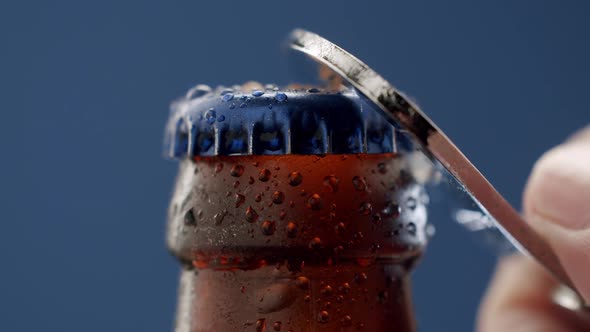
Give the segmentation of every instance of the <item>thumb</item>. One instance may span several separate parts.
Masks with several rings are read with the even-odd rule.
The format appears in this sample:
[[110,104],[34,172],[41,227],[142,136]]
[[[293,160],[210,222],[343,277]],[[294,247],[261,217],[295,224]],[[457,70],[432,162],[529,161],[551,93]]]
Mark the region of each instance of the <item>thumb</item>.
[[524,210],[525,216],[535,230],[549,242],[575,286],[587,303],[590,303],[590,126],[565,143],[547,152],[536,164],[529,179],[524,196]]

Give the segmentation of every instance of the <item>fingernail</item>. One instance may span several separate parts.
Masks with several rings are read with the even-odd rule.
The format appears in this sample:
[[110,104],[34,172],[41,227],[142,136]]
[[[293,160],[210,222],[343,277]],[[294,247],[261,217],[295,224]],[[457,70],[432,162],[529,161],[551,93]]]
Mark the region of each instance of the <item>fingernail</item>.
[[590,228],[590,135],[584,133],[545,154],[536,165],[530,178],[525,197],[525,205],[528,214],[532,213],[569,229],[579,229]]

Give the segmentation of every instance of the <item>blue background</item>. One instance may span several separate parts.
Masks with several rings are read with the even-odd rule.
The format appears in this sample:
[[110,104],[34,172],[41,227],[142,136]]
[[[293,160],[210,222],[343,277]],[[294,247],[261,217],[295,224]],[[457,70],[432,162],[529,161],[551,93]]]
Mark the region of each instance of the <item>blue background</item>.
[[[161,158],[161,137],[170,102],[196,83],[230,84],[253,80],[288,83],[287,63],[278,46],[293,27],[303,27],[320,33],[354,53],[415,99],[517,208],[531,164],[545,151],[590,121],[588,101],[590,68],[590,6],[584,1],[334,1],[238,1],[103,1],[3,1],[0,5],[0,141],[2,152],[0,179],[0,331],[170,331],[175,306],[178,266],[163,247],[164,218],[177,164]],[[494,267],[495,255],[465,234],[443,214],[430,217],[437,226],[437,233],[414,277],[415,301],[421,331],[472,331],[478,303]]]

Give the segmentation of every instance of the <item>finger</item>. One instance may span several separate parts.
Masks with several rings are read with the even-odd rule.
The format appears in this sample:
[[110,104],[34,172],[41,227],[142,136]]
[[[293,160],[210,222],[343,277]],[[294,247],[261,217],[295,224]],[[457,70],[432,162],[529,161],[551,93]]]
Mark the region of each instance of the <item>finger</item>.
[[562,263],[566,272],[586,302],[590,303],[590,127],[576,135],[567,142],[553,149],[544,155],[535,165],[524,194],[524,211],[526,220],[530,222],[531,226],[543,236],[549,243]]
[[578,140],[590,140],[590,126],[588,126],[588,127],[581,130],[580,130],[572,135],[569,139],[570,142],[574,142]]
[[536,263],[529,258],[519,255],[503,258],[499,264],[495,275],[480,308],[477,325],[477,332],[493,332],[502,331],[523,332],[527,331],[536,332],[584,331],[590,326],[590,322],[585,315],[564,308],[554,303],[551,298],[552,292],[557,285],[556,281],[550,276]]

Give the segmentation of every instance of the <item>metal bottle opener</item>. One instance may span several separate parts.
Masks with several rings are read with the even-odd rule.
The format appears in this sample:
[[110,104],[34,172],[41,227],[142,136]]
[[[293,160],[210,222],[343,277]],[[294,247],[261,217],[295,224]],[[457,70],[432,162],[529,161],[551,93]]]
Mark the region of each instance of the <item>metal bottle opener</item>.
[[547,241],[534,231],[522,217],[502,196],[455,145],[420,108],[364,63],[343,49],[318,35],[298,28],[292,32],[288,40],[288,48],[303,53],[320,64],[320,76],[325,78],[331,76],[341,83],[349,85],[357,90],[359,94],[374,104],[391,123],[403,129],[430,160],[442,172],[471,198],[473,202],[482,212],[490,227],[498,230],[520,251],[533,257],[565,285],[575,291],[574,285],[566,273],[560,261]]

